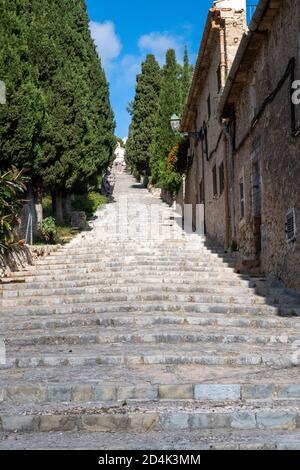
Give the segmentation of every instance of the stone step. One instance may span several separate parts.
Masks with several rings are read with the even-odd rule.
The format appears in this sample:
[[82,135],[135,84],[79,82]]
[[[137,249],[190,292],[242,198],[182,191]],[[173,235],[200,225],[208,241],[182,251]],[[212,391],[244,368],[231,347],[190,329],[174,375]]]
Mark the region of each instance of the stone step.
[[123,252],[120,256],[120,252],[109,250],[106,252],[101,251],[100,253],[93,253],[85,255],[73,253],[74,254],[60,253],[55,252],[52,256],[47,257],[46,259],[36,260],[34,264],[38,266],[43,264],[56,265],[82,263],[91,263],[107,261],[108,262],[133,262],[137,264],[149,263],[153,264],[157,264],[157,259],[162,263],[173,263],[177,264],[181,262],[192,263],[197,263],[204,264],[210,262],[214,262],[217,264],[222,264],[223,260],[215,256],[207,254],[199,255],[195,252],[193,257],[192,253],[187,255],[182,253],[166,254],[163,250],[161,253],[157,253],[158,258],[154,257],[153,253],[145,254],[133,254],[129,252]]
[[166,312],[173,313],[177,312],[182,314],[189,313],[206,313],[206,315],[220,313],[224,314],[277,315],[282,313],[285,315],[295,315],[298,311],[298,307],[293,306],[281,308],[275,306],[261,305],[252,305],[216,304],[172,302],[173,303],[164,302],[152,303],[140,302],[98,302],[86,304],[82,304],[78,303],[72,304],[40,306],[39,305],[25,306],[22,309],[14,307],[6,307],[2,314],[2,318],[15,316],[20,317],[29,315],[46,316],[60,314],[72,314],[76,313],[87,314],[115,312],[124,313],[139,313],[140,315],[151,312]]
[[156,267],[169,267],[186,268],[190,267],[205,268],[210,267],[227,269],[228,265],[220,261],[209,260],[179,259],[162,259],[156,260],[152,259],[146,260],[142,259],[138,261],[132,257],[127,259],[119,256],[114,259],[110,256],[110,259],[104,259],[103,257],[98,261],[95,259],[89,261],[81,260],[77,260],[75,256],[72,260],[68,260],[62,259],[62,263],[53,262],[46,260],[36,262],[35,267],[41,270],[48,269],[50,265],[52,269],[57,269],[59,270],[78,266],[79,268],[87,266],[89,267],[96,266],[101,266],[109,268],[112,267],[149,267],[147,266]]
[[194,279],[187,276],[187,278],[168,278],[156,276],[150,277],[112,278],[112,276],[94,277],[90,274],[88,276],[73,280],[53,280],[40,282],[29,281],[26,277],[26,282],[22,283],[12,282],[5,282],[0,285],[0,296],[4,296],[8,291],[17,293],[20,295],[26,295],[25,291],[28,290],[53,289],[94,287],[99,288],[99,282],[102,288],[112,288],[112,285],[118,288],[130,288],[135,287],[138,289],[152,290],[156,288],[175,289],[181,288],[185,290],[190,288],[195,290],[211,292],[219,292],[225,289],[240,289],[255,293],[256,291],[251,285],[249,281],[237,278],[229,279],[231,278],[219,279],[215,287],[208,282],[207,278]]
[[100,273],[103,277],[106,273],[112,275],[113,273],[116,277],[123,276],[128,277],[129,273],[139,276],[147,276],[155,274],[158,276],[172,276],[177,275],[183,277],[184,273],[188,273],[191,275],[198,275],[207,274],[211,278],[217,274],[222,275],[226,274],[234,276],[230,268],[218,267],[211,266],[202,268],[200,267],[178,267],[166,265],[165,269],[160,266],[131,266],[119,265],[115,267],[107,267],[104,265],[96,264],[93,266],[77,266],[73,268],[49,269],[46,265],[44,269],[37,268],[14,273],[14,277],[36,277],[40,278],[57,276],[80,275],[84,274],[86,276],[92,273]]
[[299,318],[288,319],[277,317],[262,318],[244,317],[225,316],[222,314],[216,314],[207,316],[206,314],[186,315],[158,315],[154,313],[140,316],[132,314],[121,315],[117,312],[113,314],[91,315],[86,319],[81,315],[72,314],[72,319],[57,315],[55,319],[45,320],[34,317],[26,317],[25,321],[18,317],[14,322],[10,317],[3,322],[0,316],[0,330],[4,332],[19,331],[27,331],[55,329],[55,331],[64,328],[69,328],[71,332],[73,328],[80,327],[82,328],[95,326],[106,329],[110,327],[119,328],[139,328],[138,329],[156,326],[169,328],[178,325],[181,329],[191,326],[194,332],[197,328],[210,327],[216,327],[232,330],[239,327],[243,332],[245,328],[251,331],[260,330],[264,329],[269,332],[278,329],[283,336],[289,330],[295,333],[299,333]]
[[[71,345],[72,349],[53,352],[47,349],[46,344],[39,353],[38,346],[33,349],[24,349],[23,353],[8,349],[5,365],[0,363],[0,369],[20,368],[20,369],[45,367],[78,366],[87,367],[99,365],[157,365],[208,365],[212,366],[219,365],[227,366],[228,365],[242,367],[246,365],[257,365],[287,367],[294,367],[293,350],[288,355],[285,347],[278,345],[274,348],[269,345],[263,349],[251,344],[250,351],[241,344],[238,348],[233,345],[222,344],[215,348],[207,345],[202,353],[187,348],[187,344],[183,343],[176,349],[173,345],[161,343],[158,351],[150,345],[146,348],[136,344],[130,348],[125,343],[121,349],[114,345],[112,354],[112,345],[94,345],[94,353],[91,344],[85,346],[85,353],[80,352],[77,345]],[[59,347],[67,349],[66,344]]]
[[262,297],[244,294],[234,296],[230,294],[214,295],[210,295],[191,293],[165,292],[167,293],[151,291],[153,292],[129,293],[119,293],[115,292],[107,294],[103,293],[98,293],[94,294],[90,293],[67,295],[60,295],[40,296],[37,291],[34,296],[26,297],[5,298],[0,301],[1,308],[9,307],[39,305],[66,305],[80,303],[100,303],[123,302],[146,302],[153,301],[172,302],[207,304],[221,304],[259,306],[268,305],[272,305],[276,299],[268,298],[266,299]]
[[77,345],[100,344],[133,343],[131,344],[166,343],[175,344],[180,343],[191,343],[199,346],[204,343],[233,344],[241,343],[244,344],[255,344],[261,346],[271,344],[280,344],[291,345],[300,340],[300,331],[295,328],[294,330],[285,330],[284,333],[280,330],[271,333],[265,330],[263,332],[251,334],[251,331],[246,333],[240,328],[231,328],[230,332],[225,333],[223,328],[217,327],[203,330],[203,327],[180,325],[177,329],[169,326],[151,327],[146,327],[142,330],[136,329],[129,330],[125,333],[122,327],[116,328],[102,328],[98,326],[93,328],[87,327],[68,329],[48,333],[43,330],[38,330],[31,334],[6,330],[6,345],[13,347],[21,346],[25,347],[39,345]]
[[196,285],[190,285],[186,286],[178,285],[166,285],[165,283],[148,285],[109,285],[109,287],[99,286],[94,284],[91,286],[88,285],[80,287],[60,288],[47,288],[48,284],[41,288],[34,287],[31,290],[27,284],[27,289],[18,289],[16,284],[14,291],[11,287],[0,291],[0,301],[2,306],[29,304],[58,303],[63,302],[65,298],[70,298],[86,302],[85,297],[89,301],[108,300],[153,300],[196,301],[234,303],[280,305],[293,305],[295,301],[294,297],[285,295],[279,296],[277,293],[273,296],[269,294],[265,296],[256,294],[255,289],[240,286],[236,287],[204,287]]
[[179,271],[175,272],[159,271],[136,271],[130,270],[130,272],[125,270],[121,271],[117,271],[113,270],[105,272],[103,270],[98,272],[91,271],[87,272],[83,269],[79,272],[72,271],[62,274],[57,272],[45,273],[34,271],[31,273],[27,271],[13,273],[16,281],[21,280],[25,282],[45,282],[70,281],[95,280],[99,282],[104,282],[108,280],[116,282],[133,282],[133,278],[137,280],[143,279],[146,284],[149,279],[155,279],[163,280],[167,283],[178,282],[182,280],[182,283],[188,283],[188,281],[211,283],[211,279],[214,278],[214,284],[219,283],[221,287],[223,282],[237,282],[245,280],[245,279],[233,273],[209,272],[202,271],[186,272]]
[[200,434],[199,430],[186,432],[178,431],[149,431],[145,433],[126,431],[118,431],[113,433],[93,432],[73,432],[53,433],[49,432],[17,433],[0,433],[0,450],[99,450],[117,450],[121,451],[128,450],[183,450],[190,451],[221,450],[300,450],[300,430],[280,430],[272,429],[234,430],[230,429],[214,430],[208,430],[202,429]]
[[57,404],[54,408],[50,406],[31,406],[28,411],[24,406],[6,406],[5,411],[0,412],[0,432],[92,432],[99,432],[108,433],[124,431],[133,431],[145,433],[151,431],[179,431],[221,430],[298,430],[300,426],[300,415],[299,408],[293,404],[275,405],[271,406],[267,403],[259,407],[234,405],[228,406],[197,406],[193,403],[187,403],[178,410],[177,404],[167,403],[160,405],[150,402],[146,404],[138,404],[119,406],[101,406],[97,405],[88,407],[80,404],[75,405]]
[[[87,385],[91,386],[102,385],[112,385],[113,387],[142,385],[146,386],[169,385],[214,384],[246,384],[256,386],[268,384],[273,386],[274,384],[287,387],[292,384],[299,384],[299,367],[293,367],[283,368],[261,364],[245,364],[242,368],[229,364],[215,364],[212,368],[211,364],[169,364],[116,364],[112,367],[108,364],[91,364],[87,367],[62,365],[60,367],[50,366],[46,367],[18,368],[13,369],[9,368],[0,370],[0,383],[4,386],[14,386],[27,385],[32,387],[41,386],[65,386],[67,381],[69,385]],[[272,393],[261,388],[259,394],[264,393],[266,399],[275,392],[272,387]],[[115,395],[109,395],[107,399],[116,399]],[[296,399],[296,390],[290,395]],[[143,394],[144,399],[148,398]]]
[[33,286],[31,290],[27,284],[26,289],[19,289],[16,284],[14,291],[10,285],[10,289],[3,289],[0,293],[0,298],[7,299],[33,297],[38,295],[39,297],[52,296],[73,296],[85,294],[133,294],[161,292],[182,294],[186,293],[195,294],[211,294],[218,295],[222,294],[232,296],[243,295],[251,296],[255,295],[255,289],[248,288],[240,286],[234,287],[226,286],[221,288],[216,286],[199,286],[198,284],[190,285],[174,284],[176,285],[168,285],[162,282],[147,284],[119,285],[117,284],[100,286],[94,283],[93,285],[82,285],[82,287],[66,287],[63,285],[60,287],[53,287],[51,282],[51,288],[44,283],[43,287]]

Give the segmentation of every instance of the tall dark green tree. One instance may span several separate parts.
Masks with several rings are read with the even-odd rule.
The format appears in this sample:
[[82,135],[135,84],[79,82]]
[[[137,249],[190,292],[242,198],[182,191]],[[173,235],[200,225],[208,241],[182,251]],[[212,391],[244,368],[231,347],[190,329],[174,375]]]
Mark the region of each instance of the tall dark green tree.
[[[45,185],[51,191],[56,217],[60,221],[63,216],[62,203],[66,193],[86,191],[88,184],[95,184],[112,159],[115,143],[113,114],[110,106],[108,85],[90,34],[87,14],[84,0],[67,2],[60,0],[48,2],[48,9],[43,11],[41,21],[46,21],[46,28],[37,27],[36,35],[45,35],[33,44],[31,49],[35,58],[42,57],[45,47],[54,65],[45,70],[43,61],[39,60],[39,70],[42,78],[41,85],[46,99],[47,109],[46,121],[41,134],[41,147],[40,158],[37,163]],[[35,0],[36,7],[41,0]]]
[[181,114],[181,84],[178,72],[179,71],[175,52],[173,49],[167,50],[166,59],[166,63],[163,69],[161,89],[160,93],[158,110],[156,118],[156,126],[154,139],[151,148],[151,160],[150,164],[152,177],[154,182],[159,181],[159,161],[167,159],[169,152],[174,144],[178,141],[178,137],[174,135],[170,127],[170,118],[173,113]]
[[45,112],[45,106],[44,99],[38,84],[38,72],[30,57],[30,47],[28,42],[31,32],[29,17],[30,2],[25,0],[0,0],[0,79],[6,84],[6,104],[0,106],[0,168],[4,170],[11,166],[33,168],[38,150],[37,143]]
[[181,101],[182,111],[183,111],[186,101],[190,87],[194,70],[193,66],[189,64],[189,58],[188,51],[187,47],[185,47],[184,56],[184,60],[182,69],[181,82]]
[[160,89],[161,75],[159,66],[153,55],[148,55],[145,61],[142,65],[141,73],[137,77],[136,94],[133,102],[131,106],[132,122],[130,128],[129,137],[126,146],[126,159],[134,174],[146,176],[150,176],[150,150],[153,140],[156,121],[154,118],[157,114],[158,108]]
[[1,166],[6,168],[13,164],[19,167],[29,168],[33,185],[37,184],[52,192],[58,219],[62,219],[62,200],[65,193],[85,191],[91,185],[97,184],[97,180],[112,160],[115,146],[114,129],[114,117],[110,106],[108,85],[89,30],[89,23],[84,0],[0,0],[1,27],[0,34],[0,79],[6,82],[8,100],[7,105],[0,108],[0,138]]

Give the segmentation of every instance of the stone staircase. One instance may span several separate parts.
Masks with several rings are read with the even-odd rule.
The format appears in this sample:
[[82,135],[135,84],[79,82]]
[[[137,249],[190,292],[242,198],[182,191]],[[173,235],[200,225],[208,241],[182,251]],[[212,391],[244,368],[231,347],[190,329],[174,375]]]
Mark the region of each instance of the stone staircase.
[[183,232],[177,214],[136,184],[128,174],[118,175],[115,193],[116,200],[98,213],[91,230],[80,235],[69,244],[22,272],[15,273],[10,283],[0,286],[0,331],[6,345],[6,361],[0,367],[0,449],[60,448],[135,449],[241,449],[300,448],[300,381],[299,377],[300,349],[300,298],[281,287],[267,285],[263,279],[252,279],[234,273],[230,257],[207,247],[201,237]]

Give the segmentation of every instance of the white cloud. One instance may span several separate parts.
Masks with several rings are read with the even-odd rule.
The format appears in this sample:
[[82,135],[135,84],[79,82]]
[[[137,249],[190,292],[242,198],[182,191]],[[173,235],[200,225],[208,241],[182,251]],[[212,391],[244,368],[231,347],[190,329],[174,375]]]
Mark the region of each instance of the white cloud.
[[138,56],[130,55],[125,55],[119,63],[118,68],[118,74],[117,81],[120,87],[129,86],[134,86],[136,82],[136,78],[137,74],[139,74],[141,69],[141,65],[143,58]]
[[171,34],[167,32],[151,32],[151,33],[141,36],[138,43],[139,47],[141,51],[154,54],[159,62],[162,63],[164,62],[166,51],[169,49],[175,49],[177,55],[181,56],[183,51],[184,45],[182,38]]
[[122,44],[116,32],[114,23],[110,21],[106,21],[102,23],[91,21],[90,26],[91,33],[97,47],[103,65],[106,70],[109,70],[113,64],[114,60],[117,59],[121,52],[122,48]]

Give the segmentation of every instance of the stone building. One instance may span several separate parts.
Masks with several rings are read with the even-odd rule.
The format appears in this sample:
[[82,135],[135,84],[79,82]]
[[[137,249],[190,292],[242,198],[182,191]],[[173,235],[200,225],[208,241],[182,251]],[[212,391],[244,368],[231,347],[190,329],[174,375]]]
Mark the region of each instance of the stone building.
[[300,220],[300,105],[294,105],[291,98],[292,84],[296,78],[300,79],[300,6],[298,0],[272,1],[263,0],[259,3],[247,33],[243,38],[234,61],[219,103],[220,115],[226,125],[229,142],[227,159],[231,162],[229,178],[231,202],[231,239],[236,240],[244,263],[252,266],[256,263],[264,273],[272,274],[281,279],[289,286],[300,290],[300,243],[295,230]]
[[[199,52],[195,71],[184,114],[181,123],[182,130],[186,132],[197,131],[199,135],[191,138],[190,155],[190,166],[186,175],[184,194],[184,203],[193,205],[193,225],[196,226],[196,204],[204,204],[206,228],[207,233],[219,243],[224,243],[224,239],[228,239],[224,217],[226,210],[226,191],[227,187],[225,180],[226,171],[224,157],[225,150],[227,143],[217,112],[219,102],[229,70],[234,59],[242,37],[246,29],[246,0],[224,0],[214,2],[214,7],[209,10],[205,28]],[[184,193],[182,187],[178,194]]]
[[200,131],[199,138],[191,137],[191,166],[187,172],[183,198],[185,203],[204,203],[206,230],[208,239],[227,248],[237,246],[241,257],[240,267],[246,271],[250,269],[275,276],[284,281],[287,286],[300,290],[300,246],[296,231],[300,218],[300,105],[294,105],[291,98],[292,84],[300,75],[300,6],[298,0],[260,0],[249,25],[245,32],[245,2],[215,2],[215,8],[210,10],[199,54],[195,75],[182,121],[182,130],[187,132]]

